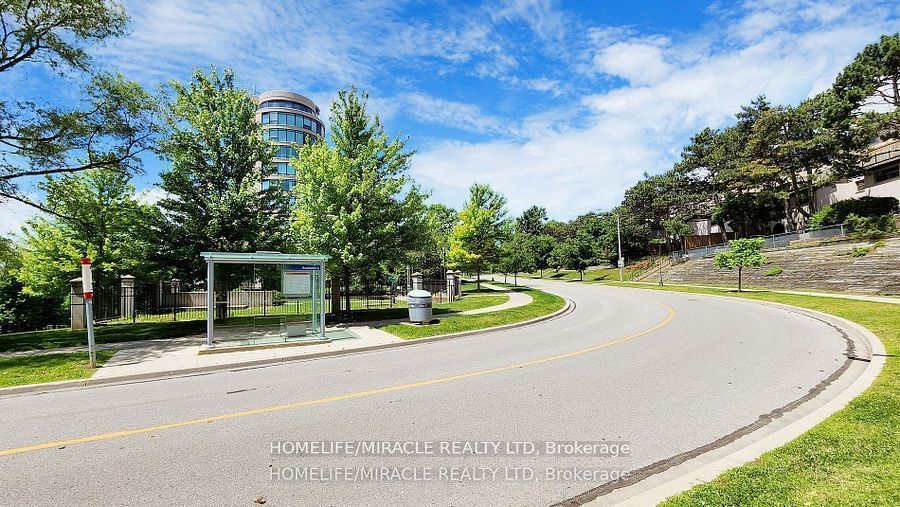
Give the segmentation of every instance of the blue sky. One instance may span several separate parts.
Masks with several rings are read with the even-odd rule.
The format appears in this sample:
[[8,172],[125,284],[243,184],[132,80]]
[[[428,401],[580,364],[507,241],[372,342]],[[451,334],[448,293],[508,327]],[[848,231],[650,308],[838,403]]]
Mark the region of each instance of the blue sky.
[[[706,126],[720,127],[728,124],[739,107],[761,93],[778,103],[795,103],[828,87],[836,73],[864,46],[884,33],[900,31],[900,4],[876,1],[756,1],[746,2],[644,1],[640,2],[520,0],[476,2],[379,0],[278,2],[274,0],[131,0],[124,2],[132,20],[129,35],[96,49],[96,63],[152,88],[169,79],[186,80],[194,67],[231,66],[247,89],[288,89],[311,97],[325,112],[338,89],[354,84],[370,92],[370,111],[379,113],[390,134],[408,136],[416,151],[411,174],[441,202],[459,208],[473,182],[489,183],[507,196],[512,214],[532,204],[544,205],[554,218],[567,219],[590,210],[611,208],[644,172],[657,173],[669,168],[692,133]],[[0,85],[2,97],[31,98],[61,103],[75,99],[71,87],[36,67]],[[158,198],[157,175],[166,163],[147,156],[145,173],[134,180],[148,201]],[[0,210],[1,230],[14,231],[30,211],[8,204]]]

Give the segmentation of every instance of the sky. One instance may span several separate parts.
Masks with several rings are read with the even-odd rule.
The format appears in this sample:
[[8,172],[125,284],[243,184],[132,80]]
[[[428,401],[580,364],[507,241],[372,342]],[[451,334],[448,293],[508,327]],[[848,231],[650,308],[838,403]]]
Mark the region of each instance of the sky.
[[[829,87],[837,73],[866,45],[884,33],[900,32],[900,2],[842,0],[776,1],[613,1],[491,0],[487,1],[321,0],[288,1],[264,0],[125,0],[131,21],[128,35],[93,49],[97,66],[119,72],[153,90],[169,80],[187,81],[195,68],[232,66],[240,85],[250,90],[287,89],[313,98],[325,116],[338,90],[354,85],[370,94],[369,111],[378,114],[390,135],[408,137],[414,155],[410,175],[433,195],[430,200],[461,208],[473,183],[487,183],[506,196],[511,215],[535,204],[545,207],[552,218],[567,220],[589,211],[609,209],[619,204],[626,189],[646,174],[669,170],[692,135],[703,128],[728,126],[741,105],[764,93],[774,103],[794,104]],[[39,68],[31,68],[0,84],[0,98],[32,99],[58,105],[77,101],[76,88]],[[147,202],[159,198],[158,175],[167,163],[149,155],[144,157],[144,172],[133,180]],[[0,206],[0,232],[16,231],[32,211],[8,203]]]

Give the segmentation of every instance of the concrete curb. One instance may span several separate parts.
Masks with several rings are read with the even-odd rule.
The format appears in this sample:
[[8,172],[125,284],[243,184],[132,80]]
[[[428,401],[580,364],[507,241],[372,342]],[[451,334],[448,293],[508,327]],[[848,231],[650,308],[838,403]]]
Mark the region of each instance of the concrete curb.
[[0,388],[0,396],[24,394],[35,394],[60,390],[115,385],[175,378],[224,371],[236,371],[287,363],[291,363],[359,353],[377,351],[396,348],[423,345],[435,342],[466,337],[500,331],[510,330],[538,324],[564,316],[574,311],[575,303],[567,298],[564,307],[550,314],[521,322],[488,328],[430,337],[345,350],[329,351],[301,356],[268,358],[235,363],[138,374],[116,377],[53,382]]
[[[709,482],[725,471],[753,461],[764,453],[782,446],[805,433],[824,420],[845,407],[851,401],[870,387],[880,373],[886,361],[884,345],[874,333],[859,324],[830,314],[779,303],[740,299],[745,302],[779,308],[823,321],[841,330],[854,345],[853,356],[847,358],[848,367],[833,380],[825,382],[823,390],[812,398],[795,406],[787,405],[788,410],[774,418],[760,428],[745,434],[730,442],[673,464],[662,461],[645,468],[660,470],[632,483],[619,485],[607,484],[582,494],[565,501],[562,505],[619,505],[634,506],[655,505],[698,484]],[[693,296],[727,299],[733,301],[738,298],[725,296],[684,293]]]

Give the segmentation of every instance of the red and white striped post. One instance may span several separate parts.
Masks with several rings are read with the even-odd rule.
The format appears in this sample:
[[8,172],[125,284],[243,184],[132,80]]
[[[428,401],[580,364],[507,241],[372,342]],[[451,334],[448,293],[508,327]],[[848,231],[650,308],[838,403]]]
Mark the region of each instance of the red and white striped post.
[[91,261],[89,257],[83,257],[81,260],[83,299],[85,304],[86,320],[88,339],[90,366],[92,368],[96,368],[96,359],[92,304],[93,300]]

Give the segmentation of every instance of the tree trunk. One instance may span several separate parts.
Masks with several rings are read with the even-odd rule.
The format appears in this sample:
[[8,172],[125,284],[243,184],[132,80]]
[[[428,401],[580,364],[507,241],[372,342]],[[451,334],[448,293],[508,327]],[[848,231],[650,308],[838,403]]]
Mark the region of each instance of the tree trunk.
[[540,268],[540,276],[539,276],[542,280],[543,276],[543,273],[544,269],[542,268]]
[[341,317],[341,279],[338,273],[334,273],[331,278],[331,313],[336,320]]
[[351,279],[351,273],[349,269],[345,267],[343,271],[344,299],[345,303],[344,314],[349,321],[351,313],[351,297],[350,293]]
[[583,270],[579,270],[579,281],[583,281]]
[[479,267],[476,272],[476,292],[480,292],[480,277],[481,271]]
[[801,205],[800,194],[800,190],[799,185],[797,181],[796,173],[792,170],[790,173],[791,179],[791,190],[795,197],[797,211],[806,218],[810,218],[810,213],[804,210]]
[[738,268],[738,292],[742,292],[742,268],[740,265]]
[[514,273],[514,286],[518,286],[517,281],[517,273],[518,272]]

